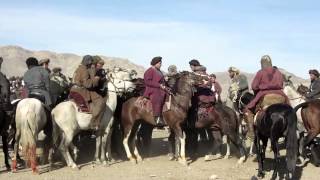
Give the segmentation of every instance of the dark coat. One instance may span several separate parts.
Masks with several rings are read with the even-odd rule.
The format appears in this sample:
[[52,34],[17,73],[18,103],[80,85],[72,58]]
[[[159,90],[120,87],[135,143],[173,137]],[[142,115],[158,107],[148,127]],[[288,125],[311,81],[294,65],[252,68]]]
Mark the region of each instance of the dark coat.
[[318,78],[314,80],[313,80],[310,85],[309,92],[310,93],[307,93],[306,97],[309,99],[316,99],[320,98],[320,79]]
[[160,116],[162,112],[162,107],[164,103],[165,97],[166,94],[164,90],[160,88],[160,84],[164,84],[165,82],[164,76],[161,71],[153,67],[149,67],[144,74],[144,80],[145,86],[144,97],[150,98],[152,104],[154,116]]
[[25,85],[25,86],[29,94],[33,92],[36,93],[40,93],[45,99],[45,104],[49,106],[50,105],[52,104],[51,97],[49,92],[50,88],[50,84],[49,75],[48,73],[43,67],[39,66],[35,66],[33,67],[32,67],[24,74],[23,78]]

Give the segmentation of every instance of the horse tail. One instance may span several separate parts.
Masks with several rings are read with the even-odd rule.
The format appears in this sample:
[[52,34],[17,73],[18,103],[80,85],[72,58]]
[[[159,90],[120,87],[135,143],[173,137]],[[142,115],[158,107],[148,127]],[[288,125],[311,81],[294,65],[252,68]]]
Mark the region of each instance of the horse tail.
[[24,150],[23,153],[26,158],[28,162],[33,161],[31,164],[35,163],[36,155],[36,137],[37,139],[36,131],[37,130],[33,128],[37,125],[34,125],[35,122],[37,117],[36,113],[32,110],[31,109],[27,109],[25,119],[20,119],[22,120],[21,133],[21,141],[22,149]]
[[309,102],[308,101],[303,103],[302,103],[298,105],[295,107],[294,107],[293,111],[296,112],[301,108],[306,107],[307,106]]
[[297,127],[297,118],[296,113],[293,108],[292,110],[289,111],[287,115],[287,123],[286,146],[286,159],[288,171],[292,173],[294,172],[296,164],[298,149],[298,143],[296,131]]

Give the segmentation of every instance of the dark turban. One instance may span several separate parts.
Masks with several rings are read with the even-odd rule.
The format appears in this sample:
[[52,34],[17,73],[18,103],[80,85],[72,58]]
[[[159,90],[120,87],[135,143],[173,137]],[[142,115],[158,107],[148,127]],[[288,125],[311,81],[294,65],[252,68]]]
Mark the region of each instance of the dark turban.
[[39,64],[38,65],[38,60],[37,59],[33,57],[29,57],[26,61],[27,66],[38,66]]
[[189,65],[198,66],[200,66],[200,64],[198,60],[194,59],[193,58],[190,62],[189,60]]
[[89,55],[85,55],[82,60],[81,64],[85,66],[91,65],[92,64],[94,59],[93,58],[93,57]]
[[158,57],[155,57],[152,59],[150,64],[153,66],[162,61],[162,57],[160,56],[156,56]]
[[312,74],[315,75],[318,79],[320,75],[319,72],[315,69],[311,69],[313,70],[309,70],[309,74]]

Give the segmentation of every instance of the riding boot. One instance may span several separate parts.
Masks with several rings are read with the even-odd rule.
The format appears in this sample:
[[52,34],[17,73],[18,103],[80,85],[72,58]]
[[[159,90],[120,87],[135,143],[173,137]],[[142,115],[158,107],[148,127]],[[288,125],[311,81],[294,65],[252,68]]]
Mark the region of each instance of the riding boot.
[[162,117],[160,116],[155,116],[155,120],[156,124],[157,127],[161,127],[165,126],[165,124]]
[[254,126],[253,128],[254,120],[254,114],[249,110],[245,110],[245,112],[244,116],[247,123],[248,127],[247,137],[252,140],[254,140]]

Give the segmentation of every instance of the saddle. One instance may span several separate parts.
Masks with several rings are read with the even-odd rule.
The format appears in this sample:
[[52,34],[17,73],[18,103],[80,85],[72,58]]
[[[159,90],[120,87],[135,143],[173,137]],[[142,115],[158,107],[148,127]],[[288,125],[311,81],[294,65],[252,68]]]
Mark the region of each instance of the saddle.
[[[151,113],[153,112],[151,100],[145,97],[141,96],[140,97],[139,96],[135,102],[135,106],[148,112]],[[162,109],[162,112],[165,112],[170,110],[171,108],[171,96],[170,98],[169,96],[168,101],[166,101]]]
[[45,97],[40,93],[34,92],[32,92],[28,94],[28,98],[33,98],[37,99],[43,103],[44,105],[45,103]]
[[78,108],[79,113],[80,112],[89,113],[91,112],[89,107],[90,107],[81,94],[80,94],[76,92],[70,92],[68,99],[74,101]]

